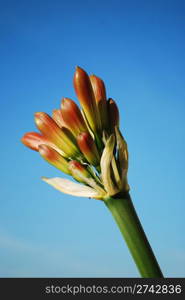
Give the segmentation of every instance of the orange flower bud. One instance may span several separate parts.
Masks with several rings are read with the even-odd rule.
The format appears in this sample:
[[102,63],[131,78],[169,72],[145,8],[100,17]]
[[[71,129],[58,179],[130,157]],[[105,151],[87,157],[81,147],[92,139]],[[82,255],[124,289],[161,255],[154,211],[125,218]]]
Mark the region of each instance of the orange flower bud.
[[83,132],[77,136],[77,142],[79,147],[81,151],[84,155],[87,161],[91,164],[95,166],[98,166],[100,162],[100,156],[95,143],[93,139],[89,133]]
[[90,75],[89,77],[91,82],[97,105],[100,117],[101,125],[101,129],[106,130],[108,130],[109,126],[108,115],[107,109],[106,92],[105,86],[103,80],[98,77],[94,75]]
[[119,128],[119,111],[116,103],[113,99],[109,99],[108,102],[108,110],[111,128],[112,131],[114,131],[115,126],[118,126]]
[[79,162],[75,160],[73,160],[68,163],[68,167],[71,173],[74,178],[75,179],[80,182],[86,182],[86,179],[91,177],[90,173],[87,170],[85,166],[84,166]]
[[79,67],[76,67],[76,69],[74,77],[74,87],[78,98],[83,109],[85,115],[90,126],[93,131],[93,132],[97,132],[100,128],[100,121],[99,117],[96,103],[95,98],[90,80],[88,75],[84,70]]
[[51,147],[47,145],[39,145],[39,152],[44,159],[51,164],[63,172],[67,174],[71,174],[70,170],[68,168],[68,161],[63,157],[55,150]]
[[38,146],[41,144],[46,144],[48,142],[46,138],[42,135],[36,132],[29,132],[27,133],[23,136],[21,140],[23,144],[33,150],[38,151]]
[[61,105],[61,113],[63,121],[64,121],[67,126],[75,136],[78,134],[83,131],[87,132],[88,130],[86,126],[85,122],[79,108],[78,107],[74,101],[68,98],[63,98]]
[[75,139],[71,132],[66,128],[64,127],[60,128],[51,117],[47,114],[43,112],[39,112],[35,114],[35,122],[37,126],[37,127],[41,132],[50,142],[54,144],[65,153],[70,157],[74,157],[79,155],[80,153],[78,147],[77,147]]
[[90,75],[89,77],[93,88],[93,90],[95,97],[96,102],[98,102],[102,100],[106,101],[106,92],[104,83],[102,79],[94,75]]
[[54,144],[50,142],[47,138],[39,133],[35,132],[29,132],[24,135],[21,140],[23,144],[33,150],[38,151],[39,151],[39,146],[44,144],[49,146],[51,147],[61,154],[62,156],[67,157],[67,155]]

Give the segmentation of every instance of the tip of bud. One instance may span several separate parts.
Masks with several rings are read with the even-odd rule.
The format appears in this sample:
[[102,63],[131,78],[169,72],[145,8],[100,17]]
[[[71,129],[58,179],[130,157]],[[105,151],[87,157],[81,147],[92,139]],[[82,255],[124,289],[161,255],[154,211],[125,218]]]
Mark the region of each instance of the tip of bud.
[[85,71],[79,66],[77,66],[75,67],[76,71],[80,70]]
[[81,163],[75,160],[71,160],[68,165],[69,170],[71,170],[71,171],[75,169],[78,169],[80,171],[84,170],[84,168]]
[[108,99],[108,100],[110,104],[111,104],[115,103],[113,99],[111,98]]
[[78,135],[77,139],[80,140],[82,140],[91,138],[90,134],[86,132],[82,132]]
[[21,142],[26,146],[33,150],[38,151],[38,147],[40,143],[44,143],[44,137],[40,134],[36,132],[30,132],[26,133],[21,139]]
[[40,124],[40,121],[41,123],[43,119],[44,120],[49,116],[44,112],[37,112],[34,114],[34,118],[37,126],[38,125]]
[[44,115],[46,113],[42,112],[37,112],[35,113],[34,114],[34,115],[36,118]]
[[115,125],[116,126],[120,127],[119,126],[119,121],[120,117],[119,114],[119,110],[115,101],[111,98],[109,98],[108,101],[108,110],[111,126],[112,131],[114,132]]
[[79,162],[75,160],[71,160],[68,164],[68,168],[72,175],[74,179],[78,180],[77,181],[85,183],[87,178],[91,177],[85,166],[83,165]]
[[77,142],[82,152],[90,152],[90,149],[92,145],[94,142],[94,141],[91,136],[88,132],[81,132],[77,137]]
[[76,68],[75,73],[75,78],[77,76],[78,78],[78,74],[80,76],[81,75],[82,76],[86,76],[84,75],[88,76],[85,70],[82,68],[78,66],[76,66],[75,70]]
[[[19,140],[26,146],[28,146],[27,143],[26,135],[25,135]],[[29,148],[30,148],[30,147],[29,146]],[[34,150],[35,150],[35,149],[34,148]]]
[[63,99],[62,97],[61,104],[61,108],[65,105],[69,104],[67,103],[71,103],[74,102],[70,99],[66,97],[64,97]]

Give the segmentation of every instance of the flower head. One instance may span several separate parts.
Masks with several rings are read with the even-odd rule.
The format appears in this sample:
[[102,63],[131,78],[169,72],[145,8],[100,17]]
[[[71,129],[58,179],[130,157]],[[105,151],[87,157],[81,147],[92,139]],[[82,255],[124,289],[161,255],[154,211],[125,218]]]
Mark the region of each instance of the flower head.
[[57,189],[65,193],[80,196],[85,196],[100,199],[115,195],[121,192],[126,192],[130,189],[127,181],[128,161],[128,154],[127,145],[119,129],[119,110],[114,100],[110,98],[107,101],[106,90],[103,80],[94,75],[89,75],[82,69],[77,66],[74,77],[74,87],[81,106],[81,110],[74,101],[68,98],[63,98],[61,104],[61,108],[53,110],[52,117],[42,111],[35,114],[35,123],[40,132],[30,132],[25,134],[22,139],[23,144],[32,149],[38,151],[45,160],[66,174],[73,177],[79,184],[64,178],[53,178],[49,179],[44,176],[43,180]]

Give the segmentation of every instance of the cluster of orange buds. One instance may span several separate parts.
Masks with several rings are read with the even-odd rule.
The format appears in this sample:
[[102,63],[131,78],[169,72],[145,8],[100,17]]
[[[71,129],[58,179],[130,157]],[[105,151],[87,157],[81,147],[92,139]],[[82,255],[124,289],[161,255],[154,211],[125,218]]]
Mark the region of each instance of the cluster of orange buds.
[[22,138],[22,142],[28,147],[39,152],[42,157],[48,162],[66,174],[71,176],[80,183],[76,183],[65,178],[50,178],[43,177],[43,180],[62,192],[78,196],[92,197],[98,199],[102,199],[122,192],[126,192],[130,189],[127,182],[128,160],[128,154],[127,145],[119,129],[119,111],[115,101],[111,98],[107,99],[105,86],[103,80],[94,75],[89,75],[81,68],[77,66],[74,76],[74,88],[82,109],[72,100],[68,98],[63,98],[59,109],[53,110],[52,117],[43,112],[39,112],[35,113],[35,123],[40,133],[34,132],[26,133]]

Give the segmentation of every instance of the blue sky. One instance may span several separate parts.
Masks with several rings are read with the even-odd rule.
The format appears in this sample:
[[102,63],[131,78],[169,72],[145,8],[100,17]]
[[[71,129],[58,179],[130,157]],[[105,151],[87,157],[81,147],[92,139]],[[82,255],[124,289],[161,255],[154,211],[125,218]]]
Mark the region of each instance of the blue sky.
[[60,99],[65,96],[76,99],[72,84],[75,65],[79,65],[90,73],[94,73],[103,78],[106,84],[108,96],[116,100],[121,113],[121,129],[128,143],[130,156],[129,181],[133,201],[142,223],[164,273],[165,277],[185,277],[185,241],[184,232],[185,220],[184,216],[185,206],[184,176],[185,164],[185,84],[185,2],[178,0],[137,1],[131,0],[73,1],[7,1],[0,0],[0,30],[1,134],[1,176],[0,225],[0,277],[137,277],[139,274],[117,227],[109,212],[101,201],[73,197],[58,192],[40,180],[41,176],[53,177],[63,175],[44,161],[37,153],[26,148],[20,143],[20,139],[25,132],[35,130],[33,115],[37,110],[49,113],[60,105]]

